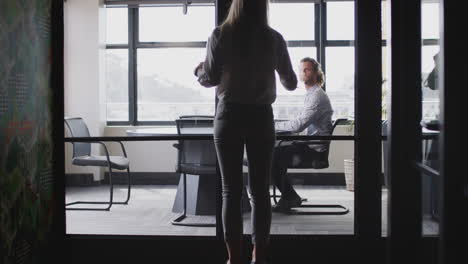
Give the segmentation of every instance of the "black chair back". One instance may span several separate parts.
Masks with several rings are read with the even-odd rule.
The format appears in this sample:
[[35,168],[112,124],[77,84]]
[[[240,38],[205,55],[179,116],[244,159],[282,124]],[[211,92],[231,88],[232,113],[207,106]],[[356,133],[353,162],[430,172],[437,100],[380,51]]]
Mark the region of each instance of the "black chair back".
[[[70,118],[65,118],[64,121],[66,125],[69,130],[71,137],[90,137],[90,134],[88,128],[86,124],[81,117],[68,117]],[[87,156],[91,154],[91,145],[90,143],[82,142],[73,142],[73,158],[81,156]]]
[[[216,166],[216,153],[213,140],[178,140],[178,171],[182,172],[184,165],[195,166]],[[204,117],[192,116],[190,117],[184,117],[176,120],[178,135],[207,134],[202,130],[206,129],[212,131],[214,118]]]
[[[301,141],[293,142],[293,144],[298,145],[303,147],[304,149],[303,153],[299,153],[290,159],[288,168],[306,168],[323,169],[329,167],[329,159],[328,161],[331,140],[321,140],[317,141]],[[316,153],[312,158],[312,155],[308,155],[308,152],[311,151],[308,147],[315,144],[319,144],[325,146],[325,151],[321,153],[317,156]],[[336,119],[333,123],[330,135],[332,135],[337,125],[347,121],[347,119]]]

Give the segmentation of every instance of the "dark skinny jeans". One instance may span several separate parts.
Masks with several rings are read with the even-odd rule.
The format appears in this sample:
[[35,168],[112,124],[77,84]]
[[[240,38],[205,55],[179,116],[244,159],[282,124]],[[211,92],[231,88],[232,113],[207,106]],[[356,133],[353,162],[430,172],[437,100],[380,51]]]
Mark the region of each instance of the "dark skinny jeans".
[[225,241],[236,243],[242,239],[243,231],[243,223],[241,209],[241,201],[243,185],[243,157],[245,144],[249,167],[249,185],[251,197],[252,244],[265,245],[269,242],[271,219],[271,205],[269,191],[270,178],[273,150],[275,140],[273,114],[271,105],[254,105],[225,102],[220,100],[218,104],[214,124],[214,139],[222,180],[222,218]]

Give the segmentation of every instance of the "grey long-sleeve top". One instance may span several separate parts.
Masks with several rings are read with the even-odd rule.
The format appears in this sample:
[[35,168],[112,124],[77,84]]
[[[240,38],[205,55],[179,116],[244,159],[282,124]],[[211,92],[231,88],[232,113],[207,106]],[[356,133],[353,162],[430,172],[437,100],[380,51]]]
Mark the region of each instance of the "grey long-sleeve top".
[[242,33],[247,34],[249,41],[243,43],[238,39],[234,39],[231,32],[227,29],[222,31],[218,26],[212,33],[207,44],[207,54],[204,63],[195,69],[195,74],[198,78],[199,83],[206,87],[210,87],[217,86],[217,97],[221,100],[249,104],[272,104],[276,98],[275,69],[278,73],[282,84],[288,90],[294,90],[297,86],[297,78],[293,70],[285,41],[281,34],[269,27],[257,28],[251,28],[249,32]]
[[[308,89],[304,101],[304,107],[298,116],[292,120],[281,122],[275,122],[275,129],[290,131],[297,133],[301,132],[307,128],[307,135],[330,135],[332,130],[332,123],[331,119],[333,114],[333,110],[329,99],[325,91],[317,85],[316,85]],[[314,145],[310,147],[319,152],[326,150],[325,145]]]

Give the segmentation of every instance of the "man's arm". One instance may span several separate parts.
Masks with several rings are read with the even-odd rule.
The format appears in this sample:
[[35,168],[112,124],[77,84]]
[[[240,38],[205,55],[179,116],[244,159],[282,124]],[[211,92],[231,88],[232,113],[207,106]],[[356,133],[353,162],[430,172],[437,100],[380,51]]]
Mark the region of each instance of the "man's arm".
[[219,44],[220,32],[219,28],[216,28],[208,40],[207,47],[207,53],[205,61],[201,63],[195,68],[194,73],[198,78],[198,82],[205,87],[210,87],[218,85],[220,83],[222,67],[221,62],[222,61],[220,48]]
[[312,123],[319,118],[319,97],[313,97],[304,107],[300,114],[294,119],[288,121],[282,122],[275,122],[275,130],[283,130],[290,131],[296,133],[300,133],[305,129]]

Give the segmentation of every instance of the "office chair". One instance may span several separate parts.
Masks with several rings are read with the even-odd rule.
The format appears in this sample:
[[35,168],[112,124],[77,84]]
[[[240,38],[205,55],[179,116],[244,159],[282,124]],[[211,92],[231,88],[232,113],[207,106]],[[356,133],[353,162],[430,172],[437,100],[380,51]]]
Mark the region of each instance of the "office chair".
[[[327,150],[317,159],[313,159],[306,155],[302,153],[298,153],[292,157],[289,158],[288,163],[289,161],[288,168],[303,168],[324,169],[329,167],[329,163],[328,159],[330,146],[330,140],[315,140],[311,141],[292,141],[291,144],[308,147],[312,145],[316,145],[318,144],[325,145]],[[287,214],[314,215],[341,215],[349,213],[349,209],[342,205],[338,204],[303,204],[298,207],[305,208],[334,208],[338,210],[330,211],[291,211]],[[348,119],[336,119],[333,123],[331,134],[332,135],[334,130],[338,124],[346,121]],[[281,197],[276,195],[276,187],[277,186],[273,185],[273,193],[272,197],[276,205],[277,202],[277,197]],[[278,146],[279,147],[285,141],[279,141]],[[307,199],[302,199],[303,202],[307,201]]]
[[[110,194],[109,201],[78,201],[65,204],[67,210],[98,210],[109,211],[113,204],[127,204],[130,198],[131,188],[131,181],[129,163],[124,145],[119,141],[115,141],[120,144],[124,156],[110,156],[107,147],[103,142],[97,141],[91,142],[72,142],[73,148],[72,164],[79,166],[89,166],[108,167],[109,171],[109,178]],[[113,201],[113,184],[112,180],[113,174],[112,169],[127,170],[128,185],[127,194],[127,199],[123,202],[117,202]],[[64,120],[72,138],[77,137],[90,137],[88,128],[82,118],[78,117],[64,118]],[[91,143],[99,144],[103,146],[105,152],[105,156],[99,155],[91,155]],[[77,204],[107,204],[107,208],[67,208],[67,206],[75,205]]]
[[[176,168],[176,172],[181,174],[183,178],[183,209],[182,214],[175,218],[172,222],[173,225],[207,227],[215,227],[214,223],[182,222],[187,216],[187,179],[186,174],[197,175],[216,175],[216,153],[214,143],[212,140],[184,140],[180,139],[178,143],[173,145],[178,151],[178,156]],[[181,116],[176,122],[178,135],[190,134],[190,128],[194,128],[213,127],[214,118],[207,116]]]

